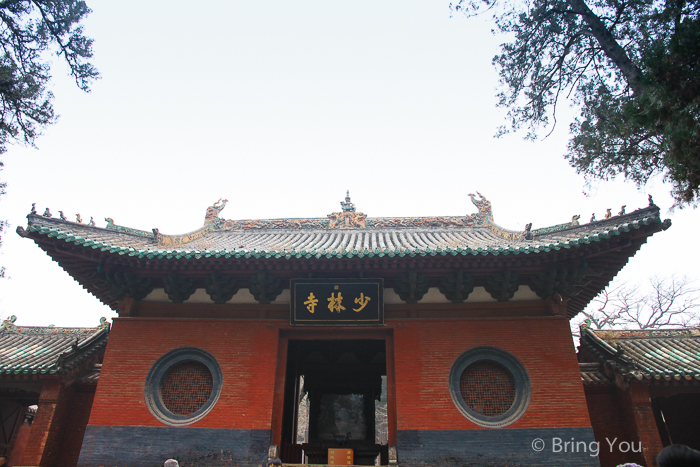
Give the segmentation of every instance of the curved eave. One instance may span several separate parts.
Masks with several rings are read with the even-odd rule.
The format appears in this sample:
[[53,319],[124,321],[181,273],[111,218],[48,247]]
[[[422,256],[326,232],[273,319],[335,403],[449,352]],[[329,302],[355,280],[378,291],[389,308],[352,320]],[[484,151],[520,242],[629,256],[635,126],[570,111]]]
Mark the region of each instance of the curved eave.
[[463,269],[474,267],[480,271],[510,268],[531,272],[536,269],[540,271],[548,267],[556,267],[560,258],[587,257],[590,267],[602,274],[592,278],[579,294],[569,300],[567,310],[569,319],[581,311],[614,277],[641,246],[649,236],[668,227],[668,221],[661,223],[657,210],[651,215],[617,225],[611,225],[604,230],[568,240],[533,242],[521,246],[436,248],[393,250],[334,251],[296,250],[289,251],[231,250],[137,249],[95,241],[51,227],[31,225],[25,230],[18,227],[18,233],[33,240],[84,288],[113,309],[119,308],[117,301],[98,289],[91,278],[101,261],[139,269],[148,266],[151,278],[170,270],[232,270],[232,263],[225,260],[234,260],[243,274],[243,265],[249,269],[253,261],[270,270],[288,270],[285,274],[290,277],[299,275],[304,270],[322,269],[340,261],[349,265],[345,268],[348,272],[361,264],[368,269],[367,259],[382,258],[381,263],[374,261],[373,274],[378,274],[377,265],[388,276],[400,273],[405,265],[432,265],[428,268],[441,269],[461,263]]
[[18,375],[22,374],[29,375],[52,375],[58,373],[58,369],[52,365],[48,367],[36,367],[14,366],[8,366],[0,367],[0,374],[11,375]]
[[665,372],[661,373],[657,372],[635,371],[634,372],[624,373],[622,375],[625,379],[630,380],[644,381],[645,380],[653,382],[676,382],[690,384],[700,381],[700,373],[694,372]]

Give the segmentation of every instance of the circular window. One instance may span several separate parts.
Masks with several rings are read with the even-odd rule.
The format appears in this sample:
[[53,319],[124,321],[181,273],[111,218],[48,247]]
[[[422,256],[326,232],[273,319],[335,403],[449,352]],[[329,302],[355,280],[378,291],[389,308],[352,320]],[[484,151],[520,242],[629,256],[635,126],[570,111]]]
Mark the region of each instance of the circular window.
[[220,366],[213,356],[204,350],[192,347],[182,347],[169,352],[159,359],[151,369],[146,380],[145,391],[146,402],[152,414],[162,422],[173,426],[187,425],[201,419],[211,410],[218,399],[221,390],[222,378]]
[[454,362],[450,375],[450,390],[455,406],[469,419],[480,426],[491,427],[500,427],[508,425],[517,420],[525,411],[529,402],[530,392],[529,378],[522,364],[513,356],[507,352],[493,347],[478,347],[464,353]]
[[206,404],[213,391],[213,377],[207,366],[197,361],[186,361],[177,364],[169,370],[164,379],[161,390],[161,396],[165,407],[174,414],[184,415],[188,416],[200,409]]

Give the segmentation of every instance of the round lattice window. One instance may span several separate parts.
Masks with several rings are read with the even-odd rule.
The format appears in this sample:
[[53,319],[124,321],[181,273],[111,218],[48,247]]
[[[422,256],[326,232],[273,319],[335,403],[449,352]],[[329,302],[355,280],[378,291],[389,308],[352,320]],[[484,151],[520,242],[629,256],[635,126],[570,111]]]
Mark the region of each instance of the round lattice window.
[[222,374],[217,361],[212,355],[201,349],[189,347],[184,347],[173,350],[159,359],[151,369],[147,378],[145,390],[146,401],[150,411],[157,418],[164,423],[177,426],[190,424],[202,418],[211,410],[218,399],[221,390]]
[[463,353],[453,365],[450,377],[450,390],[454,403],[467,418],[481,426],[498,427],[509,425],[520,417],[528,406],[530,390],[529,379],[522,364],[509,353],[492,347],[479,347]]
[[462,373],[459,384],[461,395],[468,407],[475,412],[487,416],[496,416],[501,415],[509,410],[515,399],[515,382],[510,372],[497,363],[491,361],[483,360],[470,364]]
[[161,396],[165,406],[171,413],[188,416],[200,409],[206,404],[213,390],[213,377],[206,365],[195,361],[185,361],[171,368],[163,380]]

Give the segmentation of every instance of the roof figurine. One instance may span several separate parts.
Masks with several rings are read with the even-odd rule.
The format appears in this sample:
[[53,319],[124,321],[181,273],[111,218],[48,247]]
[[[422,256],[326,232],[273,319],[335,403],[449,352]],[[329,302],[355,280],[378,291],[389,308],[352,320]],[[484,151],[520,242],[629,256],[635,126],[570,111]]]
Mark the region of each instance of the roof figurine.
[[345,212],[355,212],[356,210],[355,204],[351,202],[351,199],[349,195],[349,190],[347,190],[345,200],[345,202],[342,201],[340,202],[342,211]]
[[208,207],[205,216],[204,226],[216,226],[223,220],[219,218],[219,213],[224,209],[228,200],[219,198],[213,205]]
[[482,194],[477,191],[476,192],[480,199],[476,199],[474,194],[469,194],[472,202],[478,209],[477,218],[480,224],[493,220],[492,208],[491,207],[491,202],[486,199]]
[[349,194],[349,190],[347,190],[345,200],[340,202],[342,212],[335,212],[328,215],[329,221],[328,228],[333,229],[362,228],[362,229],[366,228],[366,215],[356,211],[356,207],[351,201]]

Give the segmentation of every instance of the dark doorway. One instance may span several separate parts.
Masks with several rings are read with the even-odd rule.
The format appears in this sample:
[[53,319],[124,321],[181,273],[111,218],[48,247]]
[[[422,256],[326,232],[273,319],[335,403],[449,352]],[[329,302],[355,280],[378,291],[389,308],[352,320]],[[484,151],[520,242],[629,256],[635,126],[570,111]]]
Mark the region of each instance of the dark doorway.
[[651,401],[660,435],[663,445],[678,444],[686,445],[696,450],[700,450],[700,394],[696,393],[683,393],[668,397],[657,397]]
[[377,457],[382,464],[387,464],[387,417],[386,340],[289,340],[288,345],[282,437],[282,454],[284,463],[327,463],[327,449],[339,447],[352,448],[354,456],[354,465],[375,465]]

